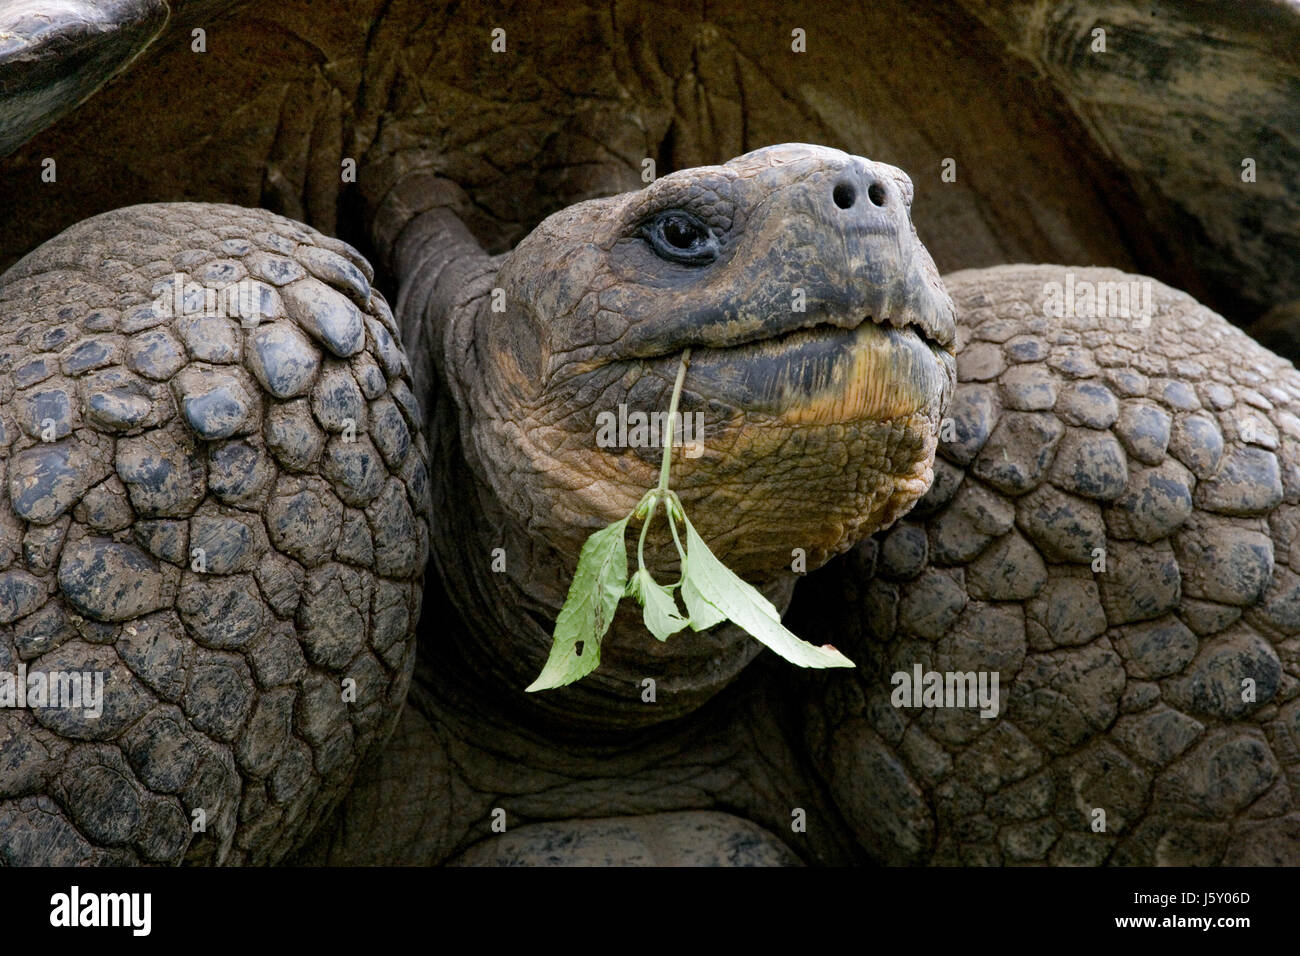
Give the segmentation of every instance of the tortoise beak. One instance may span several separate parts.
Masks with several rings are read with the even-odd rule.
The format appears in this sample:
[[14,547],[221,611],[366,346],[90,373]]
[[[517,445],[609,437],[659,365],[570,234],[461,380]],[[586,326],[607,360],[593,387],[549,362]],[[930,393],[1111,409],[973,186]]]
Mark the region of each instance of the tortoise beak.
[[688,385],[693,394],[749,412],[770,415],[794,423],[840,424],[901,419],[926,410],[951,390],[954,366],[951,354],[922,335],[916,324],[901,327],[865,319],[852,329],[821,326],[731,348],[697,350],[692,353]]

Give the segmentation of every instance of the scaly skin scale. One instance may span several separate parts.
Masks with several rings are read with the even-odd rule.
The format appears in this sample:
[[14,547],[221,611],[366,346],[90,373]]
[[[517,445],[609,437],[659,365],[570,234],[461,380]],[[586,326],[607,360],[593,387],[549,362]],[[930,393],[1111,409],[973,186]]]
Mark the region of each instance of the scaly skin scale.
[[[485,257],[451,214],[457,191],[433,180],[399,180],[374,219],[380,255],[401,281],[396,327],[413,356],[408,373],[364,263],[347,247],[265,213],[199,204],[118,210],[47,244],[0,280],[12,344],[6,372],[6,525],[4,649],[75,666],[105,665],[132,694],[110,699],[121,719],[88,728],[7,710],[0,806],[6,861],[178,860],[348,862],[446,862],[485,838],[499,809],[512,830],[462,858],[465,863],[549,859],[558,840],[585,834],[595,861],[688,860],[847,862],[1165,862],[1290,859],[1296,848],[1292,805],[1294,658],[1289,508],[1300,501],[1300,375],[1189,298],[1157,284],[1149,329],[1127,320],[1041,317],[1044,289],[1061,267],[1005,267],[955,276],[957,371],[949,440],[939,441],[950,382],[939,315],[948,301],[905,217],[901,173],[829,150],[789,145],[741,158],[738,246],[678,284],[708,306],[689,323],[663,312],[664,288],[638,296],[626,274],[616,283],[628,335],[601,336],[592,308],[620,249],[633,250],[650,191],[571,208],[508,257]],[[711,546],[785,607],[794,581],[789,552],[805,548],[810,566],[848,550],[814,578],[793,626],[808,638],[833,641],[860,665],[855,672],[806,674],[772,659],[734,628],[654,642],[628,610],[615,623],[600,670],[569,689],[528,696],[582,539],[653,485],[657,450],[596,449],[594,413],[619,399],[658,408],[684,346],[729,350],[741,370],[730,382],[703,360],[683,406],[705,411],[705,455],[675,465],[674,484]],[[275,278],[285,312],[278,333],[149,317],[138,311],[155,279],[177,268],[235,274],[227,259]],[[890,676],[918,662],[944,670],[998,670],[1004,695],[998,717],[890,707]],[[833,187],[847,169],[893,183],[895,227],[848,257]],[[395,670],[374,705],[330,723],[337,686],[371,657]],[[812,315],[792,310],[785,244],[823,249]],[[336,439],[344,408],[406,502],[388,502]],[[878,360],[899,333],[858,329],[870,315],[930,340],[933,365]],[[837,422],[845,409],[897,411],[845,368],[889,371],[902,418]],[[714,167],[661,179],[671,208],[719,191]],[[412,461],[429,462],[431,572],[422,603],[415,594],[425,482]],[[795,375],[789,357],[810,346],[799,326],[823,325],[845,342]],[[46,444],[34,432],[66,378],[68,435]],[[827,205],[803,230],[776,214],[784,198]],[[369,638],[349,654],[350,610],[368,592]],[[196,574],[184,545],[209,540],[218,566]],[[186,814],[208,808],[216,834],[186,839]],[[856,549],[859,538],[901,516],[931,482],[914,515]],[[371,315],[352,356],[351,315],[345,300]],[[408,705],[398,714],[404,670],[417,656]],[[373,595],[405,586],[402,614]],[[719,323],[717,305],[761,300]],[[767,250],[775,260],[768,285],[754,259]],[[506,314],[490,312],[492,289],[505,289]],[[1076,278],[1119,279],[1119,273],[1079,268]],[[173,741],[204,757],[191,771]],[[422,605],[418,656],[406,649]],[[506,571],[491,571],[494,547],[506,549]],[[645,676],[658,680],[653,704],[641,698]],[[71,630],[35,626],[61,612]]]

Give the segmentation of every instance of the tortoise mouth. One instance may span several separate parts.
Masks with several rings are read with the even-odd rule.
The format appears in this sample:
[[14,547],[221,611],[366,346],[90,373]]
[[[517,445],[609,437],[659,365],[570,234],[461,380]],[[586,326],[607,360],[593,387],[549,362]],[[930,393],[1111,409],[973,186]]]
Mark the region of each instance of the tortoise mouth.
[[835,424],[866,420],[885,421],[911,416],[939,401],[948,377],[944,362],[952,363],[950,350],[926,335],[916,324],[888,325],[866,317],[850,328],[826,324],[793,330],[767,338],[727,346],[693,348],[686,385],[688,393],[750,412],[775,416],[792,423]]

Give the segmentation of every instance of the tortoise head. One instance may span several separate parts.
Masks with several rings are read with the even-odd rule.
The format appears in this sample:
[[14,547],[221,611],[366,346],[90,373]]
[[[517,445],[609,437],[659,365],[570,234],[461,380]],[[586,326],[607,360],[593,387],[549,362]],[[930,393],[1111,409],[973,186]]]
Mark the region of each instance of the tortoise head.
[[663,419],[683,351],[691,349],[677,428],[686,445],[673,464],[672,482],[700,533],[738,572],[762,582],[789,568],[793,549],[803,548],[810,569],[903,514],[929,486],[940,416],[954,385],[953,307],[911,222],[912,183],[900,169],[824,147],[789,144],[757,150],[724,164],[674,172],[635,192],[581,203],[550,216],[508,255],[473,321],[473,388],[473,442],[483,474],[510,510],[574,556],[588,533],[626,514],[658,477]]
[[[942,412],[955,384],[953,307],[910,220],[911,183],[900,170],[830,149],[796,144],[757,150],[723,165],[683,170],[631,193],[580,203],[549,217],[504,257],[488,258],[453,214],[457,190],[420,172],[392,194],[376,218],[403,283],[398,309],[406,346],[425,366],[415,372],[429,386],[439,467],[433,469],[435,579],[468,628],[442,634],[441,667],[517,706],[578,728],[644,726],[691,711],[727,685],[762,648],[729,623],[655,642],[625,601],[601,647],[599,668],[583,680],[547,694],[522,694],[547,659],[552,630],[586,537],[629,513],[659,477],[665,413],[684,352],[691,350],[680,403],[683,449],[672,464],[671,483],[696,528],[716,555],[780,606],[788,602],[796,577],[902,515],[929,487]],[[670,581],[678,558],[662,517],[651,529],[644,556],[659,581]],[[644,707],[639,694],[646,676],[658,682],[657,706]]]

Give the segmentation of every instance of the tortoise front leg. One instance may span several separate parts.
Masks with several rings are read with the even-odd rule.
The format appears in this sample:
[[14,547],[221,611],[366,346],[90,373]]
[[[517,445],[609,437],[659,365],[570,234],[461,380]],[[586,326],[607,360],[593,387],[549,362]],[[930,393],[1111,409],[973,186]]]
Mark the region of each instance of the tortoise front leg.
[[407,694],[427,542],[427,454],[395,323],[363,260],[351,247],[269,212],[224,205],[180,203],[127,207],[86,220],[35,250],[0,277],[0,612],[0,673],[65,687],[74,675],[103,680],[101,700],[8,699],[0,710],[0,860],[9,864],[107,862],[276,863],[300,844],[345,793],[362,758],[383,743]]
[[[1150,280],[1101,269],[1007,266],[948,275],[962,337],[958,388],[941,441],[934,485],[912,514],[809,582],[802,623],[845,633],[859,673],[819,683],[808,699],[806,731],[810,751],[862,845],[879,861],[954,864],[1189,864],[1294,863],[1300,859],[1300,825],[1295,788],[1300,766],[1299,580],[1294,568],[1300,470],[1300,374],[1189,297]],[[920,666],[924,673],[1000,677],[996,716],[951,696],[937,707],[898,695]],[[1100,316],[1076,308],[1059,317],[1043,314],[1048,297],[1085,282],[1099,291]],[[1152,311],[1127,317],[1105,312],[1104,291],[1119,284],[1147,297]]]

